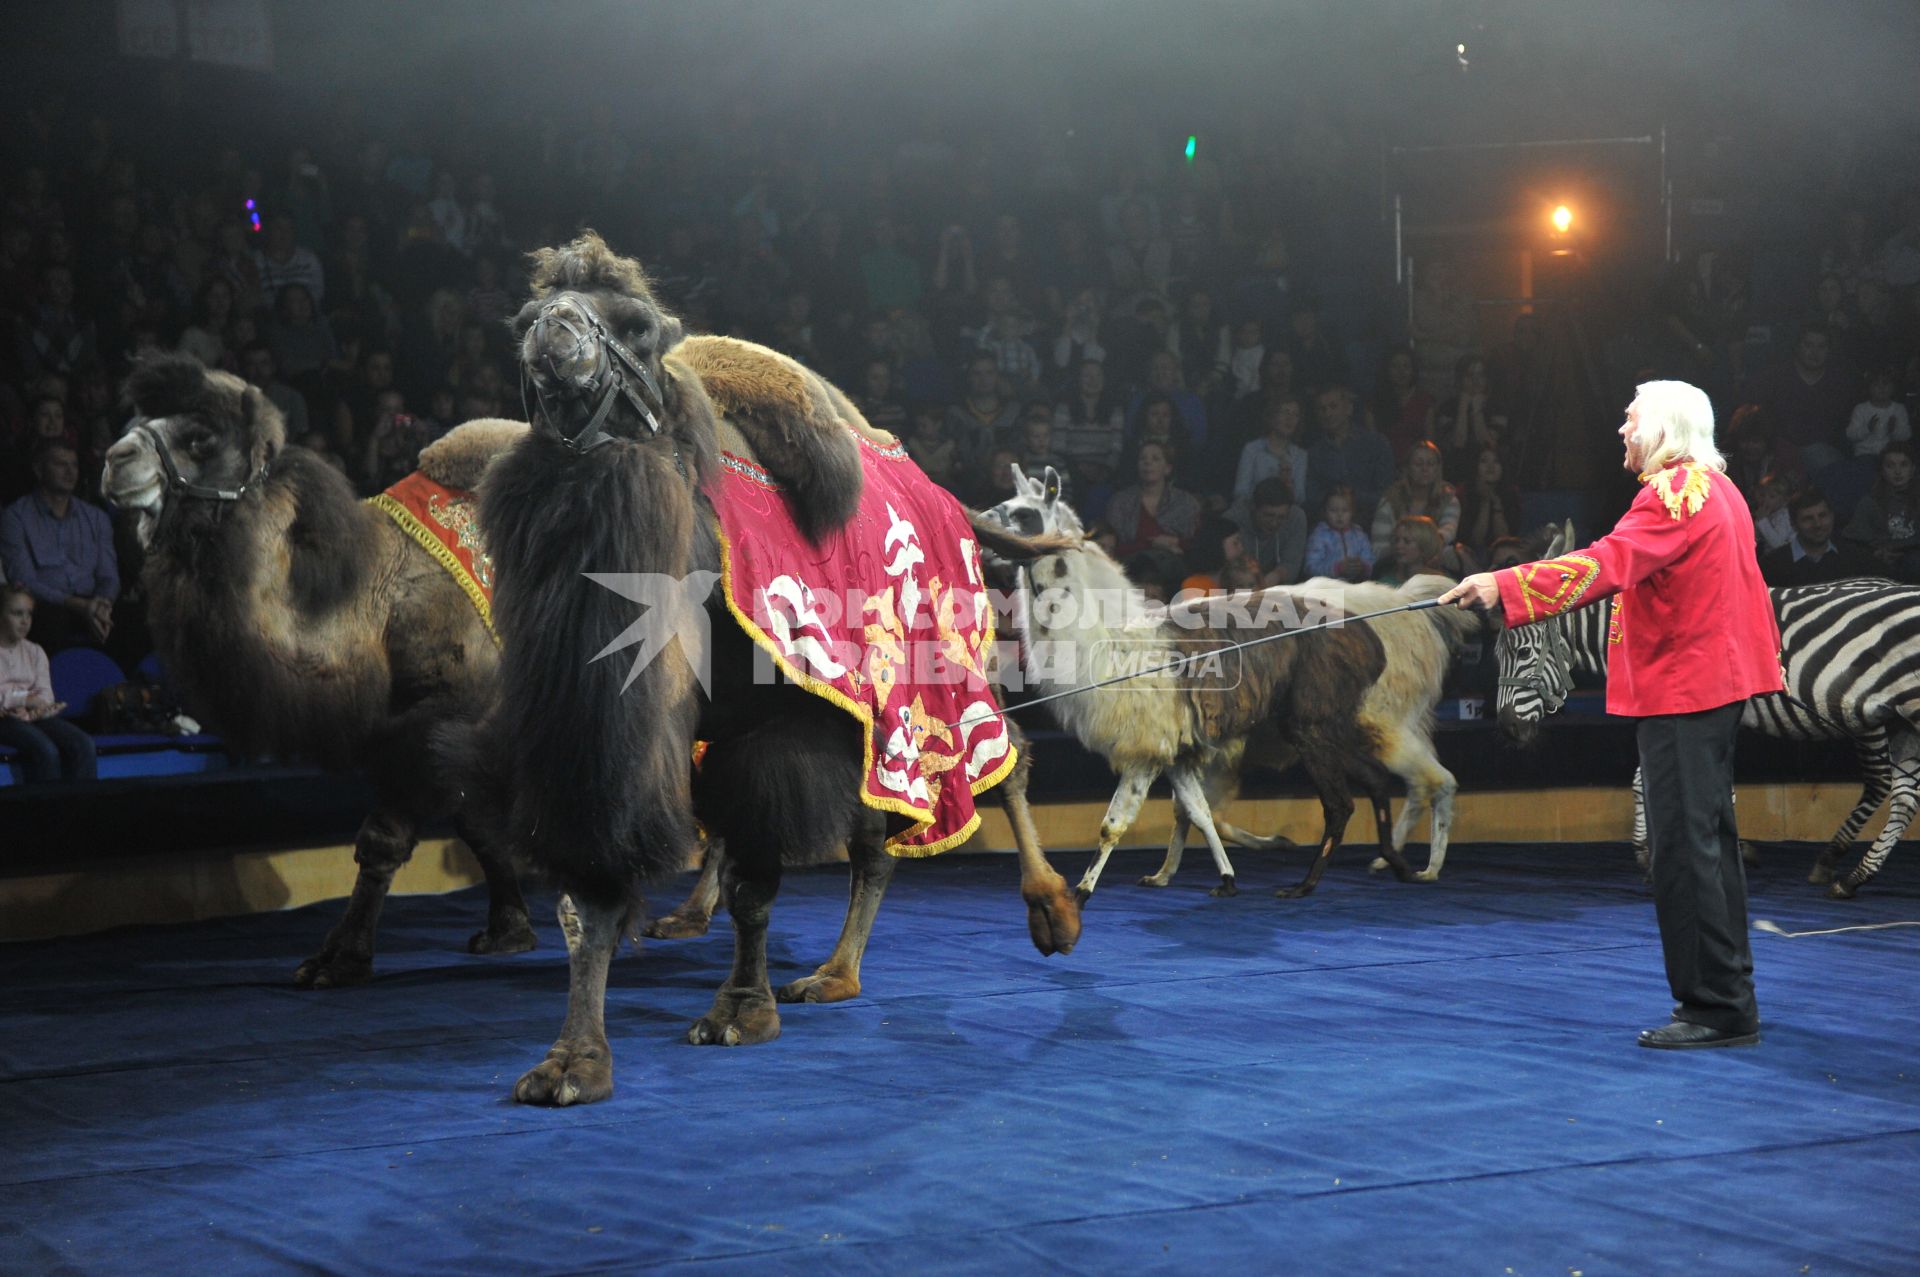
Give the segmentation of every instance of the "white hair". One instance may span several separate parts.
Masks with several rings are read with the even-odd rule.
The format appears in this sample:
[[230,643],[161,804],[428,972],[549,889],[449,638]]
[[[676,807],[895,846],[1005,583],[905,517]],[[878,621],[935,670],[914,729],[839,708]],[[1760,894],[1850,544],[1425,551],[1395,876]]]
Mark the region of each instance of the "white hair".
[[1639,427],[1642,438],[1651,441],[1641,464],[1647,474],[1664,469],[1683,459],[1701,467],[1724,472],[1727,463],[1714,442],[1714,413],[1708,394],[1693,385],[1678,381],[1651,381],[1638,385],[1635,402],[1639,410]]

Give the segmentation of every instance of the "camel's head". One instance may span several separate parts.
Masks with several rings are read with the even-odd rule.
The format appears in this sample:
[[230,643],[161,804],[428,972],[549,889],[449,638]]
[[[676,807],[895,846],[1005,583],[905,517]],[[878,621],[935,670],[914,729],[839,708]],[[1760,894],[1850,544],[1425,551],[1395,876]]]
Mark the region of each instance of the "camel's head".
[[115,506],[134,512],[138,539],[145,545],[167,509],[189,501],[237,502],[266,473],[284,446],[284,418],[260,390],[227,373],[208,370],[192,357],[169,354],[150,358],[135,369],[126,389],[135,414],[122,436],[106,454],[102,485],[104,494]]
[[527,411],[534,430],[556,436],[581,453],[616,438],[646,442],[668,430],[673,389],[662,359],[684,336],[683,325],[660,304],[638,262],[615,255],[591,230],[567,245],[532,253],[531,299],[514,319],[524,390],[531,390]]

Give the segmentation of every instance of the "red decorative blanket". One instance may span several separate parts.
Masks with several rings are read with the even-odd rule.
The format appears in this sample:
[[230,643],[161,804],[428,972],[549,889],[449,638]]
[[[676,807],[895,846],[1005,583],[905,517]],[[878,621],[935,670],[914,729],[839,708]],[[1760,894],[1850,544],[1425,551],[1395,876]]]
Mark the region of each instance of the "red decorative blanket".
[[777,485],[753,462],[723,451],[720,472],[706,487],[722,531],[724,597],[737,621],[789,678],[851,713],[865,727],[864,803],[904,818],[905,828],[890,835],[887,848],[901,857],[934,855],[964,841],[979,824],[973,797],[1005,778],[1017,759],[985,672],[993,637],[993,619],[968,518],[954,499],[931,482],[898,444],[887,448],[858,435],[865,481],[860,509],[816,546],[802,536]]
[[442,485],[418,470],[370,500],[451,573],[478,610],[488,629],[492,633],[491,606],[493,580],[491,563],[482,546],[472,494]]

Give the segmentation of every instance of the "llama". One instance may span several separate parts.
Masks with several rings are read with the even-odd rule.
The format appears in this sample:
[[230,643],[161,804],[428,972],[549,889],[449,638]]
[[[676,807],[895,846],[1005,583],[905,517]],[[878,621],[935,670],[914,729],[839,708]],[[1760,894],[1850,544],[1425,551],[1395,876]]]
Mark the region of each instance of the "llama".
[[[1436,881],[1446,858],[1457,782],[1439,761],[1432,742],[1433,711],[1453,655],[1478,624],[1472,617],[1445,609],[1427,609],[1425,616],[1395,615],[1364,623],[1380,637],[1386,656],[1385,672],[1368,689],[1359,709],[1359,721],[1377,747],[1376,760],[1407,783],[1409,800],[1382,846],[1400,853],[1423,809],[1432,811],[1432,832],[1427,868],[1411,876],[1414,881]],[[1059,478],[1050,466],[1039,480],[1015,470],[1016,495],[989,512],[990,516],[1027,535],[1082,532],[1076,513],[1059,498]],[[1285,591],[1287,597],[1358,613],[1381,611],[1438,596],[1451,584],[1442,576],[1420,576],[1397,588],[1316,580]],[[1236,794],[1241,773],[1249,764],[1283,772],[1296,761],[1281,745],[1275,728],[1262,724],[1238,747],[1222,750],[1204,777],[1203,790],[1209,808],[1220,806]],[[1176,803],[1174,828],[1166,859],[1159,870],[1138,880],[1142,886],[1166,887],[1179,865],[1190,824],[1184,804]],[[1286,837],[1254,835],[1216,817],[1213,826],[1228,840],[1259,850],[1294,846]],[[1383,854],[1371,868],[1391,867],[1392,861]],[[1091,891],[1092,883],[1083,879],[1082,891]],[[1098,880],[1098,865],[1088,876]]]

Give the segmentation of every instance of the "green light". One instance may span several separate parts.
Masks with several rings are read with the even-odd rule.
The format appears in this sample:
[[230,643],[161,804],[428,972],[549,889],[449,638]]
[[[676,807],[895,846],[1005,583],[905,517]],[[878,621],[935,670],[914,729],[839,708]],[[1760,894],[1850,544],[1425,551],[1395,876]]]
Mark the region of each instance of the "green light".
[[1190,135],[1187,140],[1184,151],[1186,162],[1190,164],[1194,162],[1197,149],[1197,135]]

